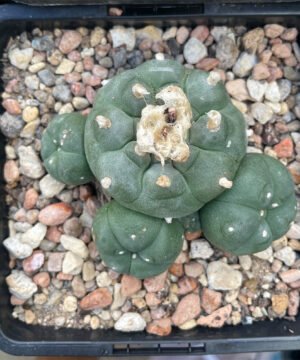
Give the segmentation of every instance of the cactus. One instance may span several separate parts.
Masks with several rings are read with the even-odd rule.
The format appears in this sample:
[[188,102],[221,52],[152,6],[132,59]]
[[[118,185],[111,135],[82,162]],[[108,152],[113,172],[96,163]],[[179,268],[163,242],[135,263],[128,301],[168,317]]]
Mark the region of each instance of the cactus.
[[85,148],[88,161],[92,171],[103,187],[104,192],[127,208],[153,216],[164,218],[169,217],[176,218],[188,215],[195,211],[230,187],[235,174],[246,149],[245,124],[242,115],[231,103],[228,95],[216,72],[207,73],[202,71],[187,69],[173,60],[158,61],[153,59],[132,70],[127,71],[115,77],[98,92],[93,108],[88,117],[85,130]]
[[57,180],[69,185],[78,185],[90,182],[94,178],[86,159],[84,149],[84,130],[86,118],[78,113],[72,113],[70,114],[58,115],[51,121],[42,137],[42,143],[41,154],[44,161],[44,165],[49,173]]
[[156,275],[166,270],[173,262],[181,251],[183,243],[183,228],[179,221],[174,219],[172,223],[168,223],[164,220],[148,216],[125,208],[114,201],[99,209],[94,219],[93,226],[93,232],[98,249],[101,257],[107,265],[117,272],[130,274],[138,278],[144,278]]
[[293,183],[290,175],[286,168],[278,161],[266,155],[254,154],[247,154],[243,160],[234,181],[233,187],[208,204],[200,210],[200,218],[204,234],[211,243],[220,248],[237,255],[249,254],[261,251],[268,247],[272,241],[278,239],[288,231],[290,224],[294,219],[296,212],[296,200]]

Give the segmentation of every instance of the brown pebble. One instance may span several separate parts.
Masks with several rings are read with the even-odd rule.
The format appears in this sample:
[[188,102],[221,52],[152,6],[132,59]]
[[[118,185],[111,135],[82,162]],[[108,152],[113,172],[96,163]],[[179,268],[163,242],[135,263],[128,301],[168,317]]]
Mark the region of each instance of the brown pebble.
[[292,289],[296,289],[300,288],[300,280],[296,280],[298,281],[294,281],[288,284],[290,288],[291,287]]
[[67,83],[71,84],[77,82],[79,82],[81,79],[81,74],[77,72],[71,72],[73,73],[69,73],[64,75],[64,79]]
[[85,92],[85,87],[82,83],[78,82],[73,82],[70,87],[71,91],[74,96],[84,96]]
[[184,295],[193,291],[198,287],[198,281],[193,277],[188,277],[186,276],[178,280],[178,294],[180,295]]
[[222,294],[219,292],[212,290],[208,288],[203,288],[201,294],[201,304],[202,308],[206,311],[207,314],[211,314],[221,306],[222,298]]
[[150,311],[152,320],[153,319],[154,320],[162,319],[161,318],[165,317],[166,313],[166,310],[162,307],[157,307],[159,308],[154,308],[153,310],[153,307]]
[[282,140],[276,145],[274,146],[274,150],[279,158],[288,158],[292,157],[294,148],[293,141],[290,137],[287,137]]
[[26,210],[29,210],[34,208],[37,202],[39,196],[37,191],[33,188],[29,188],[25,193],[24,201],[23,205]]
[[276,294],[271,297],[272,302],[272,310],[279,316],[284,316],[289,304],[289,299],[287,294]]
[[203,265],[199,263],[194,261],[195,262],[190,262],[184,265],[185,272],[187,276],[195,277],[195,278],[200,276],[204,273],[204,269]]
[[63,230],[66,235],[72,236],[78,238],[79,238],[82,232],[83,228],[80,221],[77,217],[74,217],[67,219],[63,225]]
[[283,77],[283,73],[281,69],[282,68],[280,68],[276,66],[277,67],[269,67],[270,75],[270,77],[266,80],[269,82],[274,81]]
[[145,297],[146,303],[149,307],[154,307],[158,305],[162,302],[162,299],[159,298],[156,293],[147,293]]
[[136,277],[129,275],[125,274],[122,276],[121,283],[121,292],[124,297],[128,297],[132,295],[140,290],[142,286],[142,283],[140,279],[134,278]]
[[109,7],[109,12],[108,10],[109,16],[121,16],[123,14],[123,10],[121,8],[115,7]]
[[204,42],[206,40],[209,35],[209,30],[207,26],[203,25],[198,25],[200,26],[195,27],[192,31],[190,35],[190,37],[194,37],[198,39],[199,41]]
[[207,316],[202,316],[197,320],[197,324],[203,326],[205,326],[213,328],[219,328],[223,326],[230,315],[232,311],[232,306],[229,304],[215,311],[211,314]]
[[[288,244],[288,246],[292,248],[292,249],[296,251],[300,251],[300,242],[299,240],[291,239]],[[299,180],[298,185],[300,182],[300,174],[299,176]]]
[[49,273],[45,272],[41,272],[34,275],[33,280],[35,284],[42,288],[47,288],[49,286],[50,282],[50,277]]
[[59,203],[55,203],[47,206],[43,209],[40,212],[39,217],[39,221],[44,224],[48,226],[52,226],[57,225],[64,223],[64,221],[72,215],[72,208],[69,204],[61,202]]
[[24,208],[20,208],[14,215],[14,220],[21,222],[25,222],[27,220],[26,216],[26,212]]
[[229,94],[230,95],[234,98],[239,101],[244,101],[249,99],[250,98],[249,95],[246,85],[246,81],[243,79],[237,79],[235,80],[231,80],[226,83],[225,87]]
[[292,52],[291,53],[291,48],[290,44],[276,44],[272,46],[272,50],[273,54],[279,58],[285,59],[291,56]]
[[67,57],[68,57],[68,59],[74,62],[79,62],[81,59],[81,55],[79,51],[75,50],[74,50],[70,52]]
[[181,251],[181,252],[178,256],[174,262],[177,264],[184,264],[188,262],[189,260],[189,256],[187,252],[183,251]]
[[10,301],[11,305],[15,306],[19,306],[24,304],[26,301],[27,300],[20,299],[13,295],[10,297]]
[[272,56],[272,51],[269,49],[265,50],[259,55],[259,57],[262,63],[267,64],[268,64]]
[[186,240],[189,241],[195,240],[200,238],[202,234],[202,231],[200,230],[193,232],[185,232],[185,234],[184,235]]
[[108,306],[112,303],[112,296],[110,292],[107,288],[98,288],[87,295],[80,301],[79,305],[82,310],[92,310],[100,308],[104,308]]
[[187,39],[189,35],[189,31],[187,27],[183,26],[182,26],[178,28],[176,35],[176,41],[180,44],[182,45]]
[[74,30],[69,30],[65,32],[64,32],[59,45],[59,49],[62,53],[67,54],[71,52],[73,50],[77,48],[80,44],[82,40],[82,37],[80,33]]
[[201,310],[200,305],[200,296],[192,293],[187,295],[182,298],[178,304],[176,309],[172,317],[172,321],[174,325],[178,326],[186,322],[195,318],[199,315]]
[[296,57],[293,55],[290,56],[284,59],[284,62],[286,66],[294,67],[297,66],[298,62]]
[[171,320],[170,318],[162,318],[164,319],[155,320],[147,325],[146,331],[151,334],[154,334],[160,336],[166,336],[170,334],[172,329],[172,325]]
[[148,293],[149,292],[157,292],[163,289],[165,285],[165,283],[167,276],[167,271],[156,276],[145,279],[144,280],[144,286]]
[[20,106],[17,100],[10,98],[6,98],[2,103],[3,106],[8,113],[12,115],[20,115],[22,111]]
[[[94,103],[95,95],[96,97],[96,91],[92,88],[94,87],[87,85],[85,91],[85,95],[89,103],[92,104]],[[86,109],[89,110],[91,109]]]
[[269,25],[265,25],[264,29],[265,31],[265,36],[271,39],[277,38],[278,37],[284,32],[285,28],[282,26],[278,24],[267,24]]
[[300,280],[300,270],[296,269],[292,269],[279,273],[280,278],[286,283],[291,283]]
[[59,272],[56,277],[58,280],[63,281],[71,281],[73,279],[73,275],[69,274],[66,274],[62,272]]
[[299,295],[299,291],[297,290],[292,290],[291,292],[290,290],[289,297],[288,314],[290,316],[296,316],[298,313],[299,304],[300,300]]
[[196,64],[196,68],[202,70],[206,71],[210,71],[212,70],[218,66],[220,62],[218,59],[214,58],[205,58]]
[[264,36],[264,32],[262,28],[255,28],[245,33],[242,39],[243,45],[245,49],[252,53],[254,53],[256,52],[259,45],[263,42]]
[[48,239],[48,240],[56,243],[60,243],[60,238],[62,234],[62,233],[57,226],[49,226],[46,233],[46,239]]
[[32,273],[36,271],[41,268],[44,263],[45,257],[44,253],[42,251],[38,250],[32,253],[32,255],[23,260],[22,264],[23,268],[26,273]]
[[177,277],[181,277],[183,274],[183,265],[181,264],[177,264],[176,263],[172,264],[169,268],[169,272],[173,275]]
[[287,28],[289,29],[285,29],[285,31],[281,34],[280,38],[286,41],[292,41],[296,40],[298,33],[298,32],[297,28]]
[[65,254],[66,253],[56,252],[51,252],[53,253],[49,253],[49,255],[47,265],[47,270],[50,272],[60,272],[62,269],[62,265]]
[[14,183],[19,180],[20,175],[18,167],[15,161],[13,160],[9,160],[5,162],[3,172],[5,181],[10,184],[13,183]]
[[255,65],[252,71],[252,76],[254,80],[262,80],[267,79],[269,78],[271,74],[270,73],[269,67],[265,64],[261,62]]

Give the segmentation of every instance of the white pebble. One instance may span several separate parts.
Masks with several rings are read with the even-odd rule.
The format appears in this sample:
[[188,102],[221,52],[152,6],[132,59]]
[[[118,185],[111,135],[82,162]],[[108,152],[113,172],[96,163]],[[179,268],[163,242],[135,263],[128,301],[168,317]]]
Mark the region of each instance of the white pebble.
[[142,316],[137,313],[134,312],[130,313],[126,313],[121,316],[117,321],[114,326],[115,329],[119,331],[125,332],[138,331],[142,331],[146,328],[146,323]]

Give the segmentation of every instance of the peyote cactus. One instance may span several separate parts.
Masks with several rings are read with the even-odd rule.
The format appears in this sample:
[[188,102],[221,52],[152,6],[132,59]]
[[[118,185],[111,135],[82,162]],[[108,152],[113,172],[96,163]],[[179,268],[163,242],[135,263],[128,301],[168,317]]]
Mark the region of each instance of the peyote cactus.
[[143,278],[153,276],[166,270],[174,261],[181,250],[183,242],[183,228],[179,221],[174,219],[172,223],[168,223],[164,220],[148,216],[125,208],[114,201],[113,201],[100,209],[96,215],[93,224],[93,230],[96,242],[102,259],[117,272],[130,274],[138,278]]
[[261,251],[268,247],[272,241],[278,239],[288,231],[290,224],[294,219],[296,212],[296,199],[292,180],[290,174],[280,162],[266,155],[254,154],[248,154],[244,158],[233,183],[233,187],[208,204],[200,210],[200,217],[203,231],[208,240],[217,247],[237,255],[249,254]]
[[125,207],[156,217],[182,217],[196,211],[206,203],[222,193],[225,189],[229,188],[246,149],[245,124],[241,113],[232,105],[217,72],[206,73],[202,71],[187,69],[173,60],[160,61],[155,60],[147,62],[132,70],[127,71],[117,76],[98,92],[93,109],[88,117],[85,130],[85,148],[88,161],[92,171],[101,184],[105,192]]
[[78,113],[57,115],[50,123],[45,132],[42,139],[42,145],[41,154],[47,171],[57,180],[69,185],[77,185],[86,183],[90,181],[94,178],[86,159],[84,149],[84,130],[86,117]]

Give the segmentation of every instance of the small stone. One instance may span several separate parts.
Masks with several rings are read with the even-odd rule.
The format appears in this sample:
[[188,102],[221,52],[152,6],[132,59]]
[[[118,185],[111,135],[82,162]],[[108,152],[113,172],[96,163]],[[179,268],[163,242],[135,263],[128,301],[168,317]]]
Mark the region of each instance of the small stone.
[[162,37],[162,40],[167,41],[170,39],[172,39],[176,37],[177,29],[177,27],[175,26],[171,26],[173,27],[168,28],[164,33]]
[[200,238],[202,234],[202,231],[200,230],[191,232],[189,231],[184,233],[185,238],[188,242],[189,241],[195,240]]
[[172,317],[172,321],[174,325],[178,326],[183,324],[184,323],[197,317],[199,314],[201,310],[200,305],[200,299],[199,295],[193,294],[188,294],[182,298],[178,304],[176,309]]
[[53,86],[53,91],[52,93],[55,99],[60,101],[64,103],[66,103],[70,102],[72,98],[72,94],[70,89],[69,86],[65,85],[58,85],[54,87]]
[[269,84],[265,81],[261,81],[255,80],[248,78],[246,84],[247,84],[247,88],[252,99],[253,99],[258,102],[260,102],[262,101],[268,85]]
[[189,330],[195,328],[197,325],[197,323],[195,319],[191,319],[193,320],[190,320],[179,326],[177,327],[181,330]]
[[21,116],[14,116],[8,113],[9,112],[4,112],[4,113],[0,118],[0,128],[3,135],[9,138],[15,138],[19,136],[23,128],[24,124],[23,120],[22,120]]
[[207,316],[202,316],[198,319],[197,324],[201,326],[206,326],[212,328],[218,328],[222,327],[229,318],[232,311],[232,306],[229,304],[215,311],[211,314]]
[[184,265],[185,274],[188,276],[194,277],[196,278],[200,276],[204,273],[204,268],[202,264],[195,262],[192,261]]
[[290,228],[286,235],[289,238],[293,239],[300,240],[300,224],[294,223],[293,223]]
[[31,273],[35,272],[42,267],[44,263],[45,257],[44,253],[41,251],[34,251],[31,256],[30,256],[24,260],[23,261],[22,263],[23,269],[25,272],[30,274]]
[[245,101],[249,99],[249,94],[246,85],[246,81],[243,79],[238,79],[236,80],[231,80],[226,83],[226,90],[228,91],[229,95],[239,101]]
[[198,287],[198,281],[193,277],[189,277],[185,276],[181,278],[180,278],[178,282],[178,294],[180,295],[184,295],[193,291]]
[[276,314],[280,316],[284,316],[289,304],[289,299],[287,294],[277,294],[279,295],[274,294],[271,299],[272,301],[272,309]]
[[42,83],[49,87],[54,86],[56,82],[56,78],[52,71],[51,71],[48,69],[44,69],[38,72],[38,76]]
[[36,318],[36,316],[32,310],[28,309],[26,311],[25,309],[24,316],[25,316],[24,319],[26,324],[33,324],[35,322]]
[[89,102],[86,98],[77,96],[75,96],[72,101],[72,104],[76,110],[82,110],[88,107],[89,106]]
[[40,189],[43,196],[47,198],[52,198],[56,196],[64,189],[65,185],[65,184],[62,183],[53,178],[51,175],[48,174],[42,178],[39,183]]
[[251,257],[248,255],[242,255],[244,256],[239,256],[239,262],[242,268],[247,271],[251,269],[252,263]]
[[195,64],[207,56],[207,49],[203,43],[197,39],[192,37],[187,42],[184,46],[184,48],[183,53],[186,60],[189,64]]
[[298,313],[299,305],[300,301],[299,292],[298,290],[292,290],[291,292],[290,290],[289,297],[288,314],[290,316],[296,316]]
[[48,226],[52,226],[59,225],[63,223],[71,216],[73,211],[72,207],[68,204],[66,203],[61,202],[57,203],[51,204],[42,209],[39,214],[39,221],[43,224],[47,225]]
[[152,25],[149,25],[145,27],[137,30],[135,31],[137,39],[141,39],[140,40],[147,38],[145,39],[150,39],[154,41],[158,41],[162,40],[162,33],[163,33],[161,29]]
[[298,71],[293,68],[289,66],[286,66],[283,68],[284,72],[284,77],[291,81],[299,81],[300,79],[300,75],[299,71]]
[[178,28],[176,35],[176,40],[180,45],[184,44],[186,40],[187,40],[189,35],[189,31],[187,27],[183,26],[182,26]]
[[273,115],[274,114],[272,109],[268,105],[264,105],[266,104],[259,102],[255,102],[257,103],[252,104],[250,108],[251,109],[251,113],[254,119],[255,119],[260,123],[263,125],[270,121],[272,119]]
[[75,62],[72,61],[64,58],[56,69],[55,72],[55,74],[60,75],[68,74],[72,72],[75,66]]
[[244,48],[252,53],[255,53],[260,44],[262,44],[264,39],[264,32],[262,28],[256,28],[252,30],[251,30],[244,34],[242,40]]
[[146,323],[142,316],[139,314],[135,312],[130,312],[132,313],[124,313],[117,321],[114,326],[115,330],[126,332],[143,331],[146,327]]
[[292,85],[290,80],[285,79],[281,79],[277,82],[279,89],[280,97],[280,101],[284,101],[287,99],[291,92]]
[[274,44],[272,47],[272,51],[275,56],[279,58],[285,59],[289,58],[292,54],[291,48],[290,44],[281,44],[277,43],[279,44]]
[[52,36],[46,35],[41,37],[35,38],[32,41],[32,48],[39,51],[51,51],[54,47],[55,45]]
[[96,27],[91,31],[90,40],[91,47],[95,47],[97,45],[101,43],[102,39],[106,38],[105,37],[105,30],[103,28],[99,27]]
[[221,41],[223,36],[227,36],[230,38],[234,39],[234,35],[235,36],[231,28],[229,28],[226,26],[213,26],[211,29],[211,34],[217,43]]
[[248,76],[255,65],[257,61],[257,59],[255,55],[247,53],[248,52],[242,52],[234,65],[232,70],[235,75],[239,77],[243,77]]
[[265,80],[269,78],[271,74],[268,66],[262,62],[255,65],[252,72],[252,76],[254,80]]
[[[36,63],[28,67],[29,72],[34,73],[34,74],[39,72],[40,70],[44,69],[46,65],[45,62],[38,62],[40,63]],[[39,80],[36,76],[32,76],[32,78],[34,78],[36,82],[36,84],[40,85],[39,84]],[[38,86],[33,87],[36,89],[38,89]]]
[[22,50],[15,48],[9,50],[8,56],[11,64],[21,70],[26,70],[33,56],[33,49],[31,48],[22,49]]
[[63,260],[65,256],[65,253],[55,252],[51,253],[49,253],[47,265],[47,268],[49,272],[60,272],[62,269]]
[[22,300],[26,300],[30,298],[38,289],[36,285],[24,272],[17,270],[13,270],[11,274],[10,275],[6,277],[6,282],[9,288],[10,293],[18,298]]
[[98,288],[87,295],[80,301],[79,305],[81,309],[86,311],[89,310],[93,310],[101,308],[104,308],[108,306],[112,303],[112,296],[110,292],[107,288]]
[[292,41],[296,40],[297,36],[298,36],[298,32],[297,28],[287,28],[289,29],[285,29],[283,33],[282,33],[280,37],[284,40],[287,41]]
[[207,314],[211,314],[213,312],[221,306],[222,299],[222,295],[221,293],[207,288],[203,288],[202,290],[201,297],[201,307],[205,310]]
[[91,261],[88,261],[84,262],[82,270],[82,276],[84,281],[89,282],[87,281],[92,281],[95,277],[95,266],[93,262]]
[[121,284],[117,283],[114,286],[113,302],[110,308],[112,309],[110,310],[114,310],[118,309],[123,306],[127,298],[122,295],[121,290]]
[[287,137],[282,140],[276,145],[274,146],[274,150],[279,158],[289,158],[293,156],[293,153],[294,147],[292,139],[289,137]]
[[81,277],[79,276],[74,276],[74,277],[71,283],[72,291],[74,295],[78,298],[82,298],[84,297],[86,293],[86,289],[83,281]]
[[19,103],[17,100],[10,98],[6,98],[2,103],[2,105],[9,114],[14,115],[20,115],[22,111]]
[[204,42],[207,38],[209,35],[209,30],[207,26],[203,25],[198,25],[200,26],[195,27],[192,32],[191,31],[190,37],[194,37],[198,39],[199,41]]
[[276,103],[280,101],[280,93],[278,85],[276,81],[271,81],[273,82],[268,83],[268,85],[265,92],[265,98],[270,101]]
[[156,293],[147,293],[145,296],[145,298],[147,306],[151,307],[155,307],[159,305],[162,301]]
[[286,265],[288,266],[292,266],[296,260],[296,253],[288,246],[286,246],[279,250],[274,253],[274,257],[280,260]]
[[220,62],[220,68],[225,70],[231,68],[235,63],[238,57],[239,53],[238,47],[237,46],[235,42],[231,37],[225,36],[221,36],[221,40],[217,43],[216,52],[216,58],[221,61]]
[[206,71],[210,71],[217,67],[219,64],[219,60],[215,58],[205,58],[201,60],[201,61],[196,64],[196,68],[202,70]]
[[289,246],[295,251],[299,252],[300,250],[300,241],[293,239],[291,239],[288,243]]
[[133,28],[129,28],[121,26],[115,26],[110,30],[110,34],[112,39],[113,46],[114,48],[118,47],[122,45],[125,45],[128,51],[132,51],[134,49],[135,45],[136,38],[135,37],[135,29]]
[[27,244],[23,244],[20,239],[21,235],[22,234],[16,234],[16,235],[9,237],[3,241],[3,244],[12,256],[18,259],[22,259],[26,258],[32,254],[32,247]]
[[59,45],[59,50],[64,54],[68,54],[73,50],[75,49],[81,44],[82,40],[82,35],[77,31],[73,30],[69,30],[65,32],[64,32]]
[[273,255],[273,251],[272,246],[270,246],[264,250],[257,253],[254,253],[253,255],[258,258],[263,260],[267,260],[270,261],[272,259]]
[[85,259],[88,257],[89,253],[88,249],[85,243],[80,239],[67,235],[61,235],[60,240],[61,243],[63,247],[67,250],[71,251],[83,259]]
[[214,251],[210,245],[206,240],[195,240],[191,242],[191,244],[189,256],[192,259],[198,259],[196,258],[204,259],[208,259],[213,255]]
[[265,34],[265,36],[271,39],[273,39],[279,37],[284,31],[286,29],[282,26],[278,24],[269,24],[264,26]]
[[44,173],[45,172],[41,162],[39,158],[34,150],[31,146],[23,146],[23,145],[18,148],[18,152],[20,163],[20,172],[25,175],[29,177],[29,178],[36,179],[40,178]]
[[49,273],[45,272],[41,272],[34,275],[33,280],[36,285],[42,288],[47,288],[50,284],[50,277]]
[[112,281],[112,280],[107,272],[103,271],[96,277],[96,282],[98,287],[106,287],[111,285]]
[[81,273],[83,264],[83,260],[82,258],[71,251],[68,251],[65,255],[62,265],[62,270],[64,274],[77,275]]
[[148,293],[149,292],[157,292],[161,290],[165,287],[165,284],[167,276],[167,272],[165,272],[158,275],[144,280],[144,286]]
[[300,270],[296,269],[292,269],[279,273],[280,278],[286,283],[290,283],[295,282],[299,280],[300,280]]
[[75,312],[77,309],[77,298],[75,296],[69,295],[65,297],[63,304],[63,310],[66,312]]
[[154,321],[148,324],[146,330],[148,333],[160,336],[167,336],[171,333],[172,329],[172,324],[170,318],[165,318],[161,319],[155,320]]
[[[126,48],[123,46],[119,46],[121,47],[115,48],[111,51],[111,54],[113,61],[114,66],[116,69],[125,65],[127,60],[127,55]],[[102,63],[101,65],[103,65]]]
[[240,287],[242,283],[242,275],[240,271],[234,269],[227,264],[220,261],[214,261],[209,263],[207,267],[207,272],[208,282],[210,287],[215,290],[234,290]]
[[63,226],[63,230],[65,234],[76,238],[79,238],[82,233],[82,230],[83,228],[81,224],[79,219],[77,217],[73,217],[66,220]]
[[20,176],[18,167],[15,161],[13,160],[9,160],[5,162],[3,172],[4,178],[6,182],[10,184],[14,183],[18,181]]
[[132,296],[134,294],[140,290],[142,286],[141,280],[129,275],[125,274],[122,276],[121,283],[121,291],[123,296],[126,297]]

